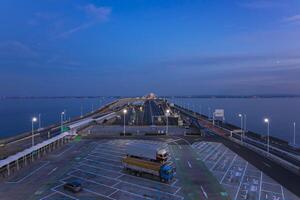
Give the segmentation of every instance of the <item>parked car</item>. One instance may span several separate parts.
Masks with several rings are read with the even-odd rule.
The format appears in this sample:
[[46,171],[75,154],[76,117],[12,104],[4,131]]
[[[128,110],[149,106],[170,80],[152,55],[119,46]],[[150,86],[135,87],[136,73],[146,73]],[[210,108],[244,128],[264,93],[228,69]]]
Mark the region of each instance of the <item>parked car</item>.
[[63,186],[65,190],[72,191],[70,192],[76,193],[80,192],[82,190],[82,186],[80,182],[78,181],[74,181],[72,182],[68,182]]

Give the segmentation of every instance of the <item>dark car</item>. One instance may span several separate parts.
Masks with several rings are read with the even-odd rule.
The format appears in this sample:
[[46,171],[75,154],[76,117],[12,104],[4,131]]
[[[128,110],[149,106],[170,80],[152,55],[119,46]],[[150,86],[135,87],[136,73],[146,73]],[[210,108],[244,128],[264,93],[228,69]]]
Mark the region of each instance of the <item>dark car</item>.
[[72,181],[74,182],[69,182],[65,184],[63,185],[65,186],[63,186],[65,190],[68,190],[74,193],[80,192],[82,190],[82,186],[80,182],[76,181]]

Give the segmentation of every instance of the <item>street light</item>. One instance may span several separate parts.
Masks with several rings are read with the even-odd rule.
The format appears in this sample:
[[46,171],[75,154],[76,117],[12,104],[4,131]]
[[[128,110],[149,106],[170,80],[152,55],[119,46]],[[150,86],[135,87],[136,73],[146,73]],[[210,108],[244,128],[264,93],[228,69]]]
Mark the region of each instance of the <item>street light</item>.
[[240,126],[241,134],[241,142],[243,142],[243,115],[242,114],[238,114],[238,117],[242,118],[241,119],[241,128]]
[[170,111],[168,108],[166,111],[166,115],[165,113],[166,117],[166,134],[168,134],[168,117],[170,113]]
[[123,133],[125,137],[125,117],[127,113],[127,109],[125,109],[123,110],[124,118],[124,124]]
[[65,112],[62,112],[61,115],[61,132],[63,132],[63,118],[65,114]]
[[270,122],[268,118],[265,118],[264,121],[265,124],[266,122],[267,126],[267,151],[269,155],[269,144],[270,146],[269,141],[270,143],[269,139],[270,133],[269,131],[270,127]]
[[33,117],[32,120],[32,146],[34,146],[34,123],[37,122],[37,118],[35,117]]
[[294,134],[293,141],[295,147],[296,145],[296,122],[294,122],[293,125],[294,130]]
[[211,116],[210,118],[211,110],[211,109],[212,108],[208,107],[208,113],[209,111],[208,116],[208,120],[210,120]]

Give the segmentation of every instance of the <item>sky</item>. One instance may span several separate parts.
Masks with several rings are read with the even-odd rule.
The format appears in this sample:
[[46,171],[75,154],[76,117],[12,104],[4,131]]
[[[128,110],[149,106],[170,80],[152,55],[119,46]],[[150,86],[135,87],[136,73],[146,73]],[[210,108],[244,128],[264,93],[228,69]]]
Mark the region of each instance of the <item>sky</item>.
[[241,95],[264,94],[300,94],[300,0],[127,0],[5,0],[1,0],[0,13],[0,96],[33,96],[114,95],[142,95],[151,92],[161,95]]

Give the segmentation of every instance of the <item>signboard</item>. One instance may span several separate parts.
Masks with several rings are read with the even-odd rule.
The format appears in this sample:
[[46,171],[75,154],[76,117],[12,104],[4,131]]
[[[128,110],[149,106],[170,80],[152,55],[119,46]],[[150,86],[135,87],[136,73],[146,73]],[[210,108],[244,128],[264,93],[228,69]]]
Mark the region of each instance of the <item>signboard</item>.
[[215,117],[219,117],[224,118],[224,109],[215,109],[214,115]]

